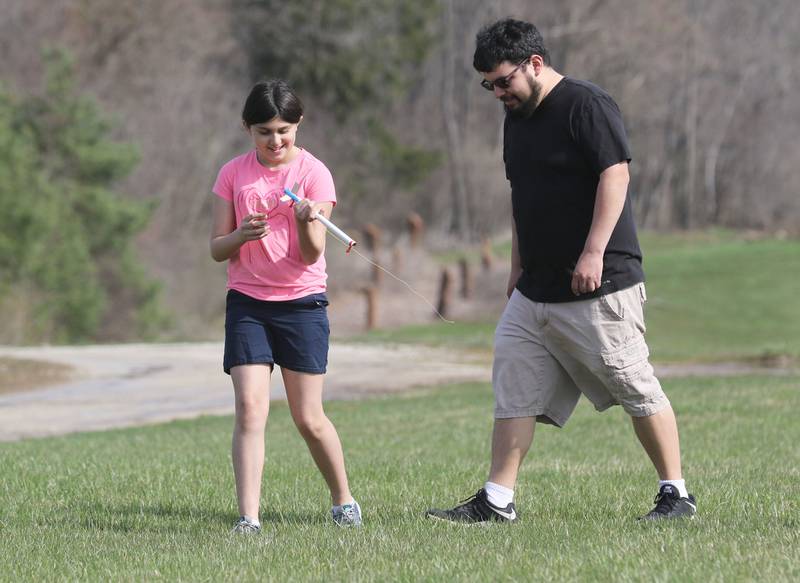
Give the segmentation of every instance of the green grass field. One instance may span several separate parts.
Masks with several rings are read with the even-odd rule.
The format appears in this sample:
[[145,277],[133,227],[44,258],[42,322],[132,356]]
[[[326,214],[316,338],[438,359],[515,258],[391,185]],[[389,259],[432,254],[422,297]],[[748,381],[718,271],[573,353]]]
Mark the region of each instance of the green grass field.
[[800,479],[800,428],[795,413],[800,407],[800,377],[750,377],[670,381],[665,383],[681,422],[685,470],[701,511],[697,519],[670,524],[640,524],[633,518],[649,509],[656,479],[623,412],[616,409],[599,416],[583,401],[565,430],[541,427],[516,493],[521,516],[519,524],[467,528],[426,521],[421,514],[430,505],[449,505],[470,494],[486,479],[492,399],[488,385],[458,385],[405,395],[327,405],[345,446],[353,489],[365,510],[365,526],[359,530],[341,530],[329,523],[327,491],[282,403],[274,405],[269,425],[262,536],[252,538],[232,537],[227,532],[236,516],[229,454],[231,418],[207,418],[149,427],[0,444],[0,580],[179,580],[190,581],[255,580],[416,581],[420,580],[661,581],[791,581],[800,578],[800,521],[797,484]]
[[797,358],[800,353],[800,241],[767,239],[748,241],[725,232],[712,232],[680,237],[648,235],[642,239],[649,299],[646,316],[648,320],[648,339],[655,357],[662,360],[701,360],[747,358],[755,359],[784,355]]
[[[779,356],[797,359],[800,355],[800,241],[769,239],[748,240],[726,230],[699,233],[663,235],[646,233],[641,237],[647,281],[648,301],[646,309],[647,336],[653,359],[659,361],[769,360]],[[371,332],[365,339],[401,342],[420,342],[438,345],[453,345],[491,350],[494,328],[498,314],[489,314],[486,321],[411,326],[398,330]],[[510,247],[498,248],[498,255],[509,255]]]
[[[486,478],[492,417],[492,389],[484,384],[437,387],[404,395],[327,404],[345,447],[352,488],[365,512],[365,526],[358,530],[340,530],[329,521],[327,491],[282,403],[273,404],[268,430],[261,537],[243,538],[227,534],[237,515],[229,449],[232,419],[211,417],[156,426],[0,444],[0,581],[77,580],[471,581],[518,580],[557,581],[800,581],[800,422],[800,375],[786,375],[673,379],[663,382],[679,418],[687,483],[699,500],[697,519],[669,524],[639,524],[634,518],[650,509],[656,478],[623,412],[616,408],[600,416],[583,400],[565,430],[539,427],[533,450],[521,472],[516,496],[521,518],[518,524],[466,528],[424,520],[428,506],[450,506],[474,492]],[[726,232],[686,236],[643,237],[649,281],[648,338],[656,359],[693,361],[800,354],[800,299],[792,273],[799,273],[800,243],[772,240],[746,242]],[[391,333],[385,339],[490,349],[494,322],[414,327]]]

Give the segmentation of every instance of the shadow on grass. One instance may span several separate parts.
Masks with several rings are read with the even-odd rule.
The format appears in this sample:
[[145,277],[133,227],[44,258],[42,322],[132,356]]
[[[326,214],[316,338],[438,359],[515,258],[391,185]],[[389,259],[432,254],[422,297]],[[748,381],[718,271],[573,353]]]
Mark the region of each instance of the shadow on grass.
[[[188,505],[161,503],[134,503],[118,504],[86,501],[79,507],[66,508],[62,510],[62,521],[73,525],[78,523],[83,529],[95,531],[110,531],[123,533],[142,532],[172,532],[193,529],[216,528],[221,526],[228,530],[238,518],[237,512],[225,511],[215,508],[200,508]],[[315,525],[329,522],[329,517],[325,511],[316,513],[269,510],[261,514],[261,524]]]

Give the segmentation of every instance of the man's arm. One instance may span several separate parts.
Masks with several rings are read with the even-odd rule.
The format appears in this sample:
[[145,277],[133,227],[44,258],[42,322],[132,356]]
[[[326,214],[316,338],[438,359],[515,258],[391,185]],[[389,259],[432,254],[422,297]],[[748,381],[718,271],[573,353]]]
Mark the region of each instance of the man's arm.
[[512,242],[511,269],[507,286],[507,298],[511,296],[515,288],[516,284],[522,273],[521,260],[519,250],[515,221],[512,216]]
[[571,287],[574,294],[592,293],[602,285],[603,258],[606,247],[624,207],[629,181],[628,162],[621,162],[604,170],[600,175],[596,193],[596,199],[591,226],[581,255],[573,273]]

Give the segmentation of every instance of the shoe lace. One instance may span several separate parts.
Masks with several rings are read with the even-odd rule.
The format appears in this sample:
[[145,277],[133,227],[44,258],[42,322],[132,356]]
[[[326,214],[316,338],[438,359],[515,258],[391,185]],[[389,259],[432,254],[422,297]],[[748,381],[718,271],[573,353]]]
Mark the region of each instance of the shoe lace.
[[481,488],[474,494],[464,499],[459,502],[458,506],[464,506],[471,503],[479,498],[486,498],[485,489]]
[[468,504],[477,499],[478,495],[480,492],[477,493],[472,495],[460,501],[459,500],[458,506],[463,506]]
[[358,519],[358,512],[355,504],[349,505],[349,504],[341,507],[341,508],[334,511],[334,521],[341,525],[355,524]]
[[663,492],[659,492],[654,499],[655,508],[652,511],[652,513],[663,514],[668,514],[673,508],[677,499],[675,496]]
[[257,532],[261,529],[259,526],[243,518],[241,518],[236,524],[233,530],[236,532],[244,533]]
[[477,517],[484,518],[491,513],[487,505],[487,495],[484,489],[480,488],[476,493],[461,501],[453,511],[463,513],[471,517]]

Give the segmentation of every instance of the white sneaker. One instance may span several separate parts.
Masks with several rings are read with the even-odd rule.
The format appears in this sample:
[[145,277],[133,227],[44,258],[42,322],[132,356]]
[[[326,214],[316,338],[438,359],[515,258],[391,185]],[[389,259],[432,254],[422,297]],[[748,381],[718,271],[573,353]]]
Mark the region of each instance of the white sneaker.
[[339,526],[344,527],[356,527],[361,526],[362,521],[360,505],[353,500],[353,503],[331,508],[333,521]]
[[258,534],[261,530],[260,524],[253,521],[249,518],[244,516],[241,516],[232,528],[231,533],[234,534],[248,534],[246,535]]

